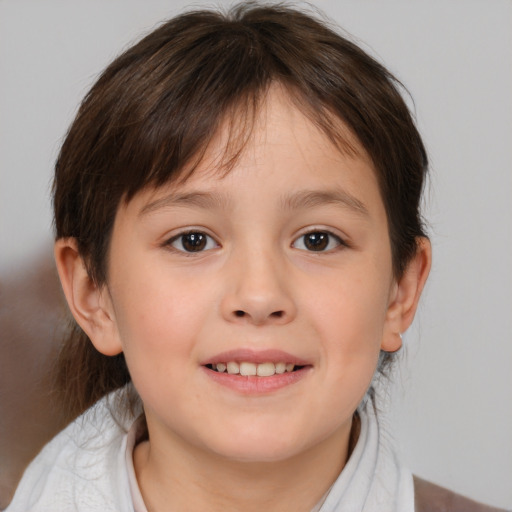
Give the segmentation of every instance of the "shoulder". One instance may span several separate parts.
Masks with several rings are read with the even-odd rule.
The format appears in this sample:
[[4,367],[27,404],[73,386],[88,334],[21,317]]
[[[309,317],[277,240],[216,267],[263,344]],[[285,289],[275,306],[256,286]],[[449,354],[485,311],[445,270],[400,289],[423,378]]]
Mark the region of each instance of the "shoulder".
[[505,512],[504,510],[484,505],[432,483],[417,477],[413,476],[415,496],[415,512]]
[[13,500],[7,508],[5,512],[39,512],[61,510],[90,511],[100,511],[119,510],[119,501],[124,499],[121,492],[125,452],[126,428],[115,421],[110,412],[107,399],[103,399],[73,422],[48,443],[27,468],[16,490]]

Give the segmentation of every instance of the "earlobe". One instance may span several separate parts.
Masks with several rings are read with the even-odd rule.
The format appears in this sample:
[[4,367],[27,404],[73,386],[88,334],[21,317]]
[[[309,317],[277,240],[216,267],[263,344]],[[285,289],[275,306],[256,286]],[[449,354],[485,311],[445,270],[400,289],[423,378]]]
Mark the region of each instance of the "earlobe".
[[430,241],[425,237],[417,238],[417,249],[416,253],[408,264],[404,272],[399,281],[395,283],[391,301],[389,305],[386,317],[386,321],[381,349],[388,352],[394,352],[400,349],[402,342],[401,334],[407,330],[413,321],[418,305],[420,297],[430,271],[432,258]]
[[76,321],[87,335],[97,350],[102,353],[109,356],[119,354],[122,350],[112,304],[106,287],[98,287],[90,277],[83,261],[78,251],[76,240],[72,238],[64,238],[56,241],[54,248],[54,253],[58,272],[66,299],[71,312]]

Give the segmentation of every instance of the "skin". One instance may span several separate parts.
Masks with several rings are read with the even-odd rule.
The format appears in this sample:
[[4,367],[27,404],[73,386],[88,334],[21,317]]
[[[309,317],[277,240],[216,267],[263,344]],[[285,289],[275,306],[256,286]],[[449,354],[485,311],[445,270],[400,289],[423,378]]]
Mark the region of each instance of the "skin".
[[[250,141],[232,170],[226,175],[212,173],[228,135],[221,130],[200,166],[186,182],[140,192],[117,212],[110,248],[108,285],[98,288],[89,279],[72,238],[56,242],[57,265],[71,310],[98,350],[109,355],[124,352],[135,385],[144,403],[150,440],[137,445],[134,455],[136,474],[148,510],[250,510],[309,511],[332,484],[346,462],[354,412],[366,392],[376,368],[380,350],[395,351],[401,347],[400,334],[410,325],[431,264],[428,240],[419,240],[417,254],[399,280],[393,274],[387,221],[373,166],[357,140],[348,135],[357,155],[343,154],[290,102],[282,89],[272,88],[263,106]],[[232,349],[252,350],[279,349],[308,362],[308,368],[297,381],[272,392],[245,394],[217,383],[202,365],[209,358]],[[198,252],[185,252],[180,234],[191,231],[208,235],[206,248]],[[303,236],[308,233],[328,233],[329,244],[321,251],[312,251]],[[323,194],[337,191],[337,201]]]

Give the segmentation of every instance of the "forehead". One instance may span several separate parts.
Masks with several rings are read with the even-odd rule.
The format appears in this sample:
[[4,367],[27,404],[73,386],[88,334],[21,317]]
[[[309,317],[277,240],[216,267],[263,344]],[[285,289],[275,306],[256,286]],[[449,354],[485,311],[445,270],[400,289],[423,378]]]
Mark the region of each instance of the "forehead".
[[238,163],[238,158],[242,155],[244,162],[270,157],[274,145],[297,146],[300,150],[296,157],[307,160],[313,153],[316,159],[320,150],[327,157],[339,157],[339,153],[344,156],[362,159],[372,167],[371,159],[362,145],[347,125],[335,115],[323,107],[312,108],[303,94],[293,88],[277,82],[272,85],[256,102],[252,109],[245,103],[235,107],[226,117],[220,128],[206,148],[203,168],[222,169],[224,164],[233,162]]
[[[252,196],[258,187],[258,197],[276,195],[281,205],[294,206],[325,202],[344,202],[347,206],[360,213],[369,212],[364,202],[381,203],[374,168],[370,158],[358,140],[341,120],[333,119],[339,140],[334,141],[310,119],[296,104],[296,99],[283,87],[273,86],[261,103],[253,119],[239,121],[235,114],[225,120],[193,168],[183,170],[184,179],[174,181],[159,187],[143,190],[134,198],[141,213],[148,213],[171,203],[213,207],[221,205],[228,206],[233,202],[233,197],[229,197],[228,190],[239,196]],[[266,187],[258,186],[263,181]]]

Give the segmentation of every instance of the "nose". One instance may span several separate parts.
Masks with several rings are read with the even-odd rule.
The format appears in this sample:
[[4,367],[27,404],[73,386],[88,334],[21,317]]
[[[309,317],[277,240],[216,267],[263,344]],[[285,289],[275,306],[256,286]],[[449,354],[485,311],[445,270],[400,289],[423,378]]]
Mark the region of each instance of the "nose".
[[286,324],[292,321],[296,315],[296,305],[292,297],[290,286],[291,275],[279,259],[267,252],[253,250],[245,252],[234,257],[229,265],[230,269],[226,277],[225,292],[221,306],[223,317],[230,322],[251,324],[257,326]]

